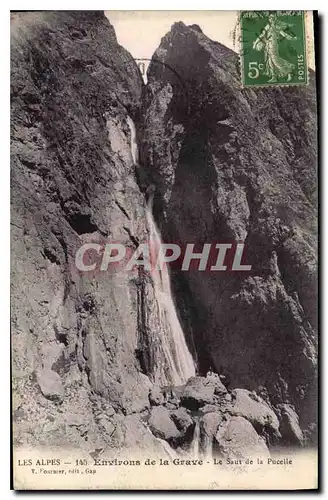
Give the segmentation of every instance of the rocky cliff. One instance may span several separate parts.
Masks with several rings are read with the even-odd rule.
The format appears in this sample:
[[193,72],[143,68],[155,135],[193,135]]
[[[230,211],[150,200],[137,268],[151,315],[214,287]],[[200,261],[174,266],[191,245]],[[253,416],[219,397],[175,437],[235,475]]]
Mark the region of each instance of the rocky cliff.
[[155,214],[164,239],[182,244],[244,241],[247,248],[247,263],[252,265],[251,274],[193,271],[176,273],[174,280],[177,296],[185,311],[185,327],[193,331],[201,372],[206,372],[211,365],[234,385],[267,392],[273,404],[287,402],[295,405],[305,426],[315,420],[316,308],[316,110],[314,74],[308,87],[287,87],[260,89],[243,89],[240,84],[239,59],[235,53],[222,45],[207,38],[198,27],[176,23],[164,38],[154,56],[148,72],[148,83],[143,101],[143,120],[140,129],[142,144],[142,162],[150,179],[157,187],[155,199]]
[[145,277],[99,274],[94,277],[79,273],[74,262],[76,251],[85,242],[119,241],[133,250],[137,241],[145,238],[147,231],[144,200],[136,181],[130,147],[131,134],[127,121],[128,116],[134,118],[138,113],[143,85],[141,76],[130,54],[118,45],[114,31],[102,12],[81,12],[16,13],[12,21],[12,314],[13,336],[14,417],[17,443],[83,444],[92,450],[109,442],[111,446],[123,446],[126,441],[138,439],[138,430],[145,434],[144,427],[137,423],[129,438],[126,434],[124,415],[140,412],[149,406],[148,395],[151,382],[142,372],[137,352],[151,346],[147,334],[148,322],[161,323],[157,317],[151,280]]
[[[297,411],[303,431],[315,421],[315,333],[316,313],[315,240],[316,132],[314,83],[307,88],[248,90],[240,89],[236,54],[204,36],[199,28],[176,24],[164,38],[151,63],[146,88],[131,55],[118,44],[112,27],[101,11],[15,13],[12,17],[12,233],[12,334],[14,442],[19,445],[75,445],[91,451],[118,448],[163,450],[161,439],[167,440],[174,449],[190,446],[198,420],[203,451],[214,438],[216,451],[230,456],[229,434],[238,429],[246,453],[249,442],[266,455],[267,448],[283,438],[287,444],[303,444],[305,435],[299,426]],[[159,388],[159,366],[166,373],[161,340],[168,332],[159,310],[152,274],[79,274],[74,263],[76,251],[85,242],[119,241],[132,250],[149,236],[145,191],[150,184],[155,185],[154,215],[165,241],[191,243],[245,241],[252,275],[172,271],[172,284],[179,317],[201,376],[211,368],[217,374],[190,379],[185,389]],[[136,122],[141,162],[136,168],[132,155],[130,118]]]

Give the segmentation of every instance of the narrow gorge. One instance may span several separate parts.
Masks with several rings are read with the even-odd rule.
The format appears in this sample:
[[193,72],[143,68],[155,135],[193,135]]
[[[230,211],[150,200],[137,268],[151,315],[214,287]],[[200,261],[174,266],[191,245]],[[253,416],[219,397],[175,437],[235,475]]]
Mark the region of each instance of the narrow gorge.
[[[235,52],[205,36],[199,26],[176,23],[162,39],[148,68],[146,85],[131,54],[118,43],[113,26],[101,11],[13,12],[11,24],[11,203],[13,432],[15,446],[73,446],[96,456],[109,456],[111,451],[147,451],[168,456],[220,456],[236,459],[253,452],[265,457],[285,447],[311,447],[316,444],[317,348],[316,94],[313,71],[308,86],[249,90],[239,85],[239,59]],[[74,262],[77,250],[87,242],[103,244],[117,241],[134,253],[139,244],[149,242],[157,249],[163,243],[175,243],[183,247],[189,243],[245,242],[252,273],[183,271],[175,266],[110,273],[81,273]]]

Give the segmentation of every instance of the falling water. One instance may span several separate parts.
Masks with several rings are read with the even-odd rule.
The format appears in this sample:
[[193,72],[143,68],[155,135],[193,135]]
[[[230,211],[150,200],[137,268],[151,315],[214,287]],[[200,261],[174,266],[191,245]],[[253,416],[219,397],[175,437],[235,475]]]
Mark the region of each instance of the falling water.
[[129,127],[131,136],[131,140],[130,145],[131,149],[131,153],[134,164],[138,164],[138,146],[136,138],[136,131],[134,123],[130,116],[127,116],[127,123]]
[[205,459],[211,459],[213,455],[213,436],[208,436],[206,433],[203,438],[203,454]]
[[[172,296],[170,278],[168,268],[165,264],[162,269],[153,269],[152,274],[156,299],[159,307],[159,311],[161,319],[161,338],[166,364],[169,368],[169,372],[171,380],[164,380],[163,384],[181,385],[185,383],[189,378],[195,375],[195,369],[193,359],[188,349],[184,335],[176,311]],[[161,239],[153,217],[150,203],[147,209],[146,215],[150,234],[150,239],[153,246],[158,249],[161,244]]]
[[[164,359],[157,360],[157,370],[158,368],[157,381],[162,385],[183,385],[190,377],[195,376],[195,366],[187,345],[177,314],[172,295],[169,272],[165,264],[162,269],[153,268],[152,275],[155,295],[158,306],[160,318],[160,327],[158,330],[159,339],[161,343]],[[146,213],[147,222],[152,246],[159,250],[162,242],[160,235],[155,223],[152,212],[152,199],[150,198]],[[129,116],[127,122],[130,128],[131,134],[131,152],[134,163],[138,162],[138,148],[136,138],[135,125]]]
[[200,434],[200,427],[199,422],[197,419],[195,426],[194,432],[193,439],[191,443],[190,451],[192,456],[196,458],[200,457],[199,456],[199,452]]

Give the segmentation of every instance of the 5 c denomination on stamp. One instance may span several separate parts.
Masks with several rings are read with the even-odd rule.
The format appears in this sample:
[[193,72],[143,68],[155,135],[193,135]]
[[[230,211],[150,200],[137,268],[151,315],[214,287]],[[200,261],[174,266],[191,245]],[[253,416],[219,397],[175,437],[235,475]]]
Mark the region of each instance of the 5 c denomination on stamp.
[[308,83],[308,71],[306,51],[305,17],[303,11],[242,11],[240,15],[241,43],[240,51],[242,84],[246,86],[304,85]]

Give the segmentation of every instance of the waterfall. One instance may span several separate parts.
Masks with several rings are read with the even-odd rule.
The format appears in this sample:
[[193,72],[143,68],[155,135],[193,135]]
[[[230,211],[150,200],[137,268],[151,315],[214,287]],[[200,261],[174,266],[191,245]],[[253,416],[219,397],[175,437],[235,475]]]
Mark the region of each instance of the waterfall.
[[127,116],[127,123],[129,127],[131,136],[130,146],[131,150],[132,160],[133,158],[133,163],[136,164],[138,163],[138,146],[136,136],[136,131],[134,123],[130,116]]
[[203,452],[205,460],[212,459],[213,453],[213,436],[208,436],[206,433],[203,438]]
[[196,458],[200,457],[199,456],[200,446],[199,447],[200,439],[200,427],[199,422],[197,419],[196,421],[193,438],[191,443],[190,450],[192,456]]
[[[168,267],[165,264],[161,270],[155,267],[152,272],[155,295],[159,310],[161,321],[161,327],[160,331],[162,347],[165,359],[165,365],[169,368],[169,372],[171,380],[163,380],[162,385],[183,385],[190,377],[195,376],[195,369],[193,359],[187,346],[183,331],[180,324],[172,296],[170,279]],[[151,204],[148,205],[146,214],[150,235],[151,245],[159,249],[162,242],[152,214]]]
[[[183,331],[178,318],[172,295],[169,271],[165,263],[163,268],[158,270],[155,265],[152,271],[152,276],[155,296],[158,307],[158,311],[160,319],[160,324],[157,332],[161,346],[162,354],[161,359],[157,359],[155,363],[155,378],[158,383],[163,386],[173,385],[176,386],[183,385],[190,377],[195,376],[195,367],[193,359],[186,342]],[[150,197],[146,212],[146,216],[150,238],[150,245],[156,249],[160,249],[162,242],[161,237],[154,220],[152,212],[152,198]],[[127,122],[130,128],[131,134],[131,154],[134,162],[138,162],[138,148],[136,140],[136,135],[134,123],[129,116]]]

